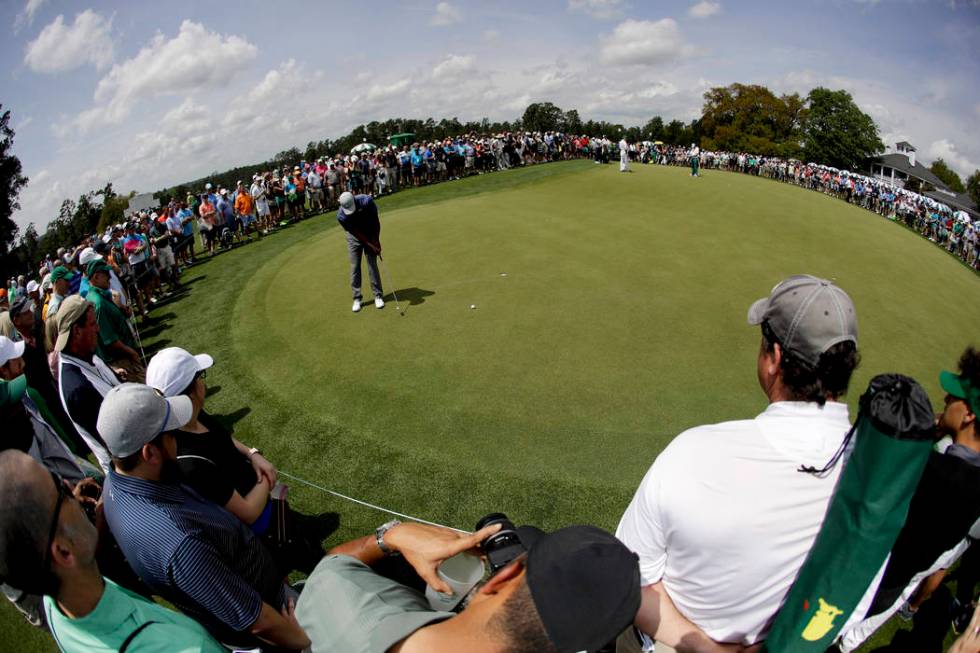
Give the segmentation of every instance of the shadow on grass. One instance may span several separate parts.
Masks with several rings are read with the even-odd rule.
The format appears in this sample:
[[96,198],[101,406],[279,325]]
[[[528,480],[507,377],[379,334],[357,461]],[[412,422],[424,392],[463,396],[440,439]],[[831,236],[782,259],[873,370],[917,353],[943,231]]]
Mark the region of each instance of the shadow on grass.
[[141,339],[151,339],[161,334],[162,332],[173,328],[173,324],[150,324],[150,325],[139,331],[140,333]]
[[408,303],[410,305],[418,305],[424,303],[426,298],[435,294],[435,291],[427,290],[415,287],[409,287],[395,291],[384,296],[384,301],[392,301],[396,294],[399,301]]
[[153,355],[162,349],[168,346],[172,341],[166,338],[162,338],[153,342],[152,344],[145,346],[144,351],[147,363]]
[[222,387],[223,386],[217,385],[212,386],[206,386],[206,397],[210,397],[220,392]]
[[226,427],[230,429],[239,421],[248,415],[251,411],[250,407],[246,406],[227,414],[213,414],[211,415]]

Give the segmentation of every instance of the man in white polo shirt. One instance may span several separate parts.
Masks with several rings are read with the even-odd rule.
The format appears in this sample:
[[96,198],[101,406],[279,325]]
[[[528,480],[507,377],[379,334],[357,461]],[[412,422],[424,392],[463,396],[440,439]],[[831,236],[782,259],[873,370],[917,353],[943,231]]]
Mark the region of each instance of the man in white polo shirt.
[[750,645],[763,639],[817,536],[843,463],[817,474],[835,456],[850,427],[847,405],[839,402],[858,363],[856,311],[848,295],[831,282],[804,274],[786,279],[748,309],[748,323],[761,326],[762,335],[757,364],[758,381],[770,404],[755,418],[693,428],[679,435],[655,460],[618,525],[617,536],[640,557],[643,602],[635,623],[639,631],[667,645],[710,650],[714,642]]

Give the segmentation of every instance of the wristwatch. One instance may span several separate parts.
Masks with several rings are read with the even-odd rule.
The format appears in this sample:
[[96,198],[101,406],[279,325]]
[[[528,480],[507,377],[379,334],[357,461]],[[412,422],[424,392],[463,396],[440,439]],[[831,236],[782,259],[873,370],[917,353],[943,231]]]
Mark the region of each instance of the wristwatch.
[[384,536],[390,529],[402,523],[398,519],[394,519],[380,526],[376,530],[376,543],[378,547],[385,556],[395,555],[396,552],[390,549],[384,542]]
[[249,457],[250,459],[256,454],[260,454],[261,456],[261,450],[255,447],[253,447],[249,449]]

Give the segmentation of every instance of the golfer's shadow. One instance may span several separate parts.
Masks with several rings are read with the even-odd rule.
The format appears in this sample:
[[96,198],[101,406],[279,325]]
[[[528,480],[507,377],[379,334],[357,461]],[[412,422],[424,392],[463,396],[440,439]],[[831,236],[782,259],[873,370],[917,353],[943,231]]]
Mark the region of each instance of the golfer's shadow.
[[425,298],[434,295],[434,291],[414,287],[396,290],[392,293],[388,293],[382,298],[386,301],[394,301],[394,295],[397,295],[399,301],[404,302],[410,305],[418,305],[425,302]]

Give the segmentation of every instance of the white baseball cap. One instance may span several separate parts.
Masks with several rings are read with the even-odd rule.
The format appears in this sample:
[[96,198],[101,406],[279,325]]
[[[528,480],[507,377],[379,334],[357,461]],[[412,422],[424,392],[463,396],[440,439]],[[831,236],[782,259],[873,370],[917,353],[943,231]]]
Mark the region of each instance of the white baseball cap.
[[27,293],[32,293],[38,290],[40,286],[36,280],[32,279],[27,284],[26,289]]
[[190,384],[196,374],[211,367],[214,361],[212,357],[205,353],[194,355],[179,347],[168,347],[155,354],[147,366],[146,375],[146,384],[158,390],[168,397],[176,396],[185,390]]
[[342,211],[347,215],[353,214],[356,210],[356,204],[354,195],[348,191],[343,192],[338,199]]
[[25,349],[25,341],[19,341],[15,342],[5,336],[0,336],[0,366],[4,365],[9,361],[13,359],[22,357]]
[[79,262],[82,266],[86,266],[88,263],[97,258],[101,258],[95,251],[92,247],[85,247],[79,255]]

